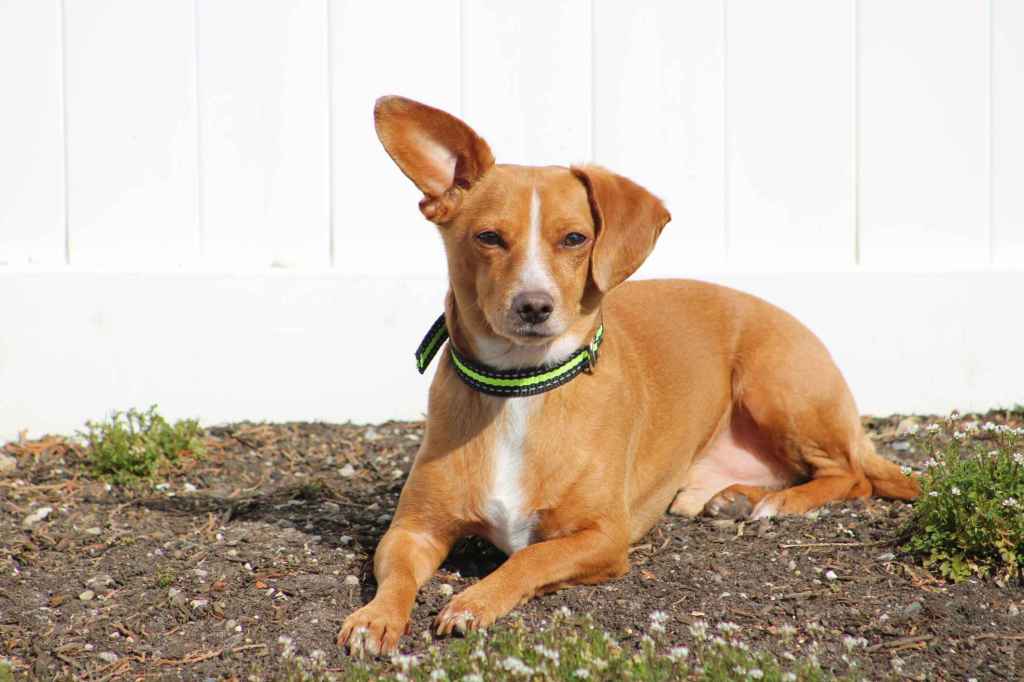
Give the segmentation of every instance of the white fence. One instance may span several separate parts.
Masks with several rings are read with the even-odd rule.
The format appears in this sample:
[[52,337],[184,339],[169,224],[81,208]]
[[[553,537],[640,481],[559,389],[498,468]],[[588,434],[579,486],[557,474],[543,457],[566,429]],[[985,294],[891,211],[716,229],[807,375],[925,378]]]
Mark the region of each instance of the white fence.
[[204,419],[372,419],[414,417],[425,407],[425,382],[412,369],[411,350],[440,307],[445,267],[435,235],[416,210],[417,193],[380,149],[372,129],[371,102],[382,93],[401,93],[459,114],[487,138],[500,161],[542,164],[594,160],[635,178],[666,199],[675,217],[642,275],[706,277],[745,288],[794,310],[828,342],[866,412],[966,409],[1024,402],[1021,306],[1024,290],[1024,3],[1014,0],[666,0],[660,2],[423,0],[0,0],[0,436],[72,428],[113,408],[158,402],[166,413]]

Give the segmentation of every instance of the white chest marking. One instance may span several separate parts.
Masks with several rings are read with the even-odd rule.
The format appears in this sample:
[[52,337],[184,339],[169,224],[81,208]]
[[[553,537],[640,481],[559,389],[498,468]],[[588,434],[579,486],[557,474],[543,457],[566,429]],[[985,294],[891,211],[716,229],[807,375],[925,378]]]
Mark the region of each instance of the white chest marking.
[[524,454],[529,417],[536,398],[505,398],[492,457],[492,468],[490,489],[485,499],[483,513],[489,527],[489,539],[500,549],[510,555],[530,544],[531,534],[537,521],[536,514],[528,513],[524,506],[525,502],[522,481]]

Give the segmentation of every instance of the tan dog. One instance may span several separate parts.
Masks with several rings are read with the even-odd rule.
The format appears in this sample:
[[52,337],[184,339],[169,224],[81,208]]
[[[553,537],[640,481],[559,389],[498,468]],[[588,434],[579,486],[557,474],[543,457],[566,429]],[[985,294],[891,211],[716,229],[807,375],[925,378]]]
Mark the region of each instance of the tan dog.
[[[526,167],[495,164],[487,143],[465,124],[449,114],[403,98],[385,97],[376,102],[376,133],[393,160],[424,194],[420,211],[441,229],[451,284],[444,311],[451,339],[430,389],[426,433],[392,522],[375,553],[376,597],[346,619],[337,640],[355,653],[390,653],[407,630],[417,589],[434,574],[456,540],[469,534],[488,538],[511,556],[499,569],[454,597],[435,619],[437,633],[484,627],[533,596],[573,584],[601,582],[627,573],[629,544],[641,538],[666,511],[690,516],[748,504],[752,519],[805,512],[831,501],[876,495],[912,500],[919,492],[916,481],[876,454],[860,423],[853,396],[822,343],[793,317],[766,302],[730,289],[691,280],[622,283],[647,258],[670,215],[659,200],[629,180],[598,167]],[[554,388],[528,397],[489,395],[471,384],[474,371],[501,378],[557,372],[578,357],[585,368]],[[599,355],[591,343],[603,328]]]

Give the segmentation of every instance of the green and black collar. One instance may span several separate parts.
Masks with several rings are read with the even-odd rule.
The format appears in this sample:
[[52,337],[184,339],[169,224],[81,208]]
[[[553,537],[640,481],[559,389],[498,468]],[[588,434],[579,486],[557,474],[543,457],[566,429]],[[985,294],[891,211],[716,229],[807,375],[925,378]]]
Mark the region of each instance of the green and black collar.
[[[453,365],[459,378],[477,391],[491,395],[505,397],[521,397],[539,394],[565,384],[583,372],[592,370],[597,365],[598,353],[604,334],[603,323],[597,329],[591,343],[576,350],[565,360],[558,365],[506,370],[494,369],[474,362],[461,355],[452,344],[448,344]],[[443,313],[432,326],[417,349],[415,356],[418,371],[423,374],[449,336]]]

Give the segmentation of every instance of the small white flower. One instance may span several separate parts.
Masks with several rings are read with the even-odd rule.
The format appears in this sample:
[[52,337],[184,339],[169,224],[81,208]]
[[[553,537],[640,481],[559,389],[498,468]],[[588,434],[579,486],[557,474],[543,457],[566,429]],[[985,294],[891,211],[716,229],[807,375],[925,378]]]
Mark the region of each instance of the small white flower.
[[941,430],[941,427],[937,424],[933,423],[928,425],[923,429],[928,433],[935,433]]
[[535,645],[534,650],[543,657],[550,660],[556,664],[559,662],[559,653],[556,651],[541,645]]
[[671,660],[676,661],[687,658],[689,654],[689,650],[687,647],[680,646],[674,647],[669,651],[668,656]]
[[399,655],[395,654],[391,659],[392,664],[400,668],[401,672],[406,673],[410,672],[410,669],[416,666],[418,660],[416,656],[408,655]]
[[933,458],[930,458],[924,462],[924,467],[927,468],[931,468],[937,466],[938,466],[938,462]]
[[707,623],[699,619],[689,626],[689,631],[694,638],[702,641],[707,639]]
[[591,662],[593,666],[598,670],[601,671],[605,670],[609,666],[608,662],[602,659],[596,659]]
[[741,666],[738,665],[733,668],[733,672],[740,676],[746,676],[747,672],[747,670]]
[[796,674],[792,672],[785,672],[781,677],[782,682],[796,682],[798,678]]
[[658,634],[662,634],[666,631],[664,626],[660,622],[656,622],[651,624],[649,629],[651,633]]
[[1018,465],[1024,466],[1024,453],[1020,452],[1015,452],[1012,456],[1015,463]]
[[1002,506],[1010,508],[1015,508],[1019,506],[1018,501],[1013,497],[1009,497],[1003,501]]
[[930,497],[938,497],[939,495],[940,494],[936,491],[930,491],[929,494]]
[[576,678],[583,679],[587,679],[591,676],[588,670],[584,668],[578,668],[572,673]]
[[461,678],[461,682],[484,682],[484,679],[482,675],[478,673],[472,673],[465,675]]
[[569,618],[572,614],[571,610],[566,606],[561,606],[556,612],[556,614],[564,618]]
[[951,489],[951,494],[955,496],[959,496],[961,493],[960,487],[954,486]]
[[528,666],[520,659],[513,656],[509,656],[501,662],[501,666],[507,671],[516,674],[526,676],[531,676],[534,674],[534,670]]
[[981,430],[986,432],[990,432],[996,430],[996,426],[992,421],[987,421],[981,426]]
[[722,622],[717,625],[717,629],[722,632],[728,634],[739,631],[741,629],[739,625],[735,623],[731,622]]
[[655,610],[657,611],[652,612],[649,617],[652,622],[657,623],[662,623],[666,622],[669,618],[668,614],[659,610]]
[[904,465],[900,467],[900,468],[902,475],[906,476],[910,476],[911,472],[912,474],[912,469],[908,466]]
[[954,440],[959,441],[963,440],[964,439],[966,435],[965,433],[958,430],[954,431],[953,436]]
[[867,647],[867,640],[860,637],[847,636],[843,638],[843,643],[846,649],[851,651],[858,647]]
[[749,677],[753,679],[758,680],[763,678],[764,674],[762,670],[757,668],[753,668],[747,672]]
[[448,676],[446,672],[442,669],[434,669],[431,673],[429,679],[432,682],[439,682],[443,680],[447,680]]
[[778,627],[778,633],[784,637],[788,638],[794,636],[797,632],[796,628],[792,625],[788,623]]

